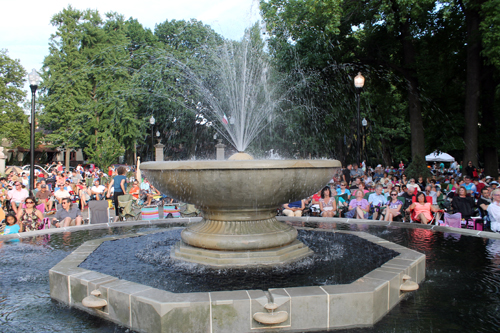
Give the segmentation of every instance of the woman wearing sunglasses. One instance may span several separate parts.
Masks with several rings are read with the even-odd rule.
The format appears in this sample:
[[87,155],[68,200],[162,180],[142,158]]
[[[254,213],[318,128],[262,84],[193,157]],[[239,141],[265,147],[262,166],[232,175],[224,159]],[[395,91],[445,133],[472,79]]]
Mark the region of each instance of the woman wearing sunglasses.
[[27,197],[25,201],[25,208],[19,209],[16,217],[21,227],[21,232],[32,231],[38,230],[39,227],[43,219],[43,215],[40,211],[36,209],[35,205],[35,201],[34,197]]
[[385,211],[385,215],[384,220],[387,221],[393,221],[394,217],[401,215],[400,211],[402,206],[402,202],[398,199],[398,192],[394,190],[390,192],[390,200],[387,204],[387,207]]

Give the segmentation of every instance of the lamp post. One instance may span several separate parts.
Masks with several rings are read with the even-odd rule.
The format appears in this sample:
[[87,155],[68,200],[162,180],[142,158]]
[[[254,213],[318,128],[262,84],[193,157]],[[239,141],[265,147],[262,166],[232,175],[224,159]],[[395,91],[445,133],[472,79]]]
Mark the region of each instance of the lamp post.
[[360,160],[360,94],[362,89],[364,85],[365,78],[362,76],[360,72],[358,72],[358,74],[354,79],[354,84],[356,89],[357,99],[357,164],[359,168]]
[[[366,131],[367,121],[364,117],[362,121],[363,131],[363,153],[365,153],[366,147]],[[364,157],[365,159],[366,157],[366,156]],[[361,155],[363,155],[362,153]],[[363,157],[361,158],[363,159]]]
[[[152,115],[150,119],[149,120],[149,121],[151,125],[151,138],[152,144],[151,146],[153,149],[154,145],[154,137],[153,132],[154,128],[155,120],[154,116]],[[152,159],[153,161],[153,156]]]
[[31,109],[31,121],[30,126],[31,124],[30,137],[30,195],[33,195],[34,185],[34,165],[35,143],[35,105],[36,91],[41,80],[41,78],[34,68],[28,76],[29,81],[32,94]]

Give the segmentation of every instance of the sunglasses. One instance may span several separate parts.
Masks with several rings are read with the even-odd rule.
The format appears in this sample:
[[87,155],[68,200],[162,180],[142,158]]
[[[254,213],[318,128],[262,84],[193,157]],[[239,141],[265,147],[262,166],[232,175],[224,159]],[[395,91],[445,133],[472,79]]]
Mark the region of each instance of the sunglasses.
[[30,201],[29,202],[27,201],[24,203],[29,204],[34,204],[34,202]]
[[391,194],[391,196],[397,196],[397,194]]

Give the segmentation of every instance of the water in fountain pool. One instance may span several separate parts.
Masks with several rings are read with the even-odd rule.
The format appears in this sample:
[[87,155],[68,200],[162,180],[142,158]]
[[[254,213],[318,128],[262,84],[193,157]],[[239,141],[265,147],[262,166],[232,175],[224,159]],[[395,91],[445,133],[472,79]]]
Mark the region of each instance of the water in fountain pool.
[[173,292],[199,292],[233,290],[247,290],[320,285],[349,284],[396,256],[397,253],[353,235],[309,230],[299,230],[298,239],[307,245],[315,253],[311,256],[289,265],[257,268],[236,269],[232,268],[214,269],[200,265],[170,260],[170,248],[180,240],[180,229],[151,235],[105,242],[82,263],[80,267],[110,275],[130,281]]
[[[373,327],[350,330],[340,330],[347,332],[498,332],[500,328],[500,241],[454,234],[448,234],[420,229],[338,224],[336,228],[358,230],[363,231],[423,253],[427,256],[426,280],[421,284],[420,289],[401,302]],[[48,270],[85,241],[116,234],[131,233],[152,229],[141,227],[82,231],[24,239],[14,243],[0,242],[0,332],[129,332],[129,330],[51,301],[49,292]],[[329,224],[308,223],[312,227],[331,228]]]

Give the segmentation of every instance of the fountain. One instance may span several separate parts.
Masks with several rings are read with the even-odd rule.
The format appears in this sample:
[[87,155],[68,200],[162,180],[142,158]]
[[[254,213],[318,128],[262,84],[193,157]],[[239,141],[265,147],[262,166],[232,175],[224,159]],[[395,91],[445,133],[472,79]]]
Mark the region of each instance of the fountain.
[[202,210],[204,218],[200,223],[185,229],[182,234],[182,241],[172,250],[172,256],[178,259],[217,266],[241,266],[275,264],[283,264],[311,254],[308,248],[296,240],[297,232],[294,228],[276,220],[276,210],[282,203],[299,200],[316,191],[327,183],[333,173],[340,165],[339,161],[319,160],[253,160],[234,161],[149,162],[142,164],[142,169],[151,181],[163,192],[182,201],[195,204]]
[[[231,43],[222,49],[220,72],[214,75],[222,80],[216,85],[226,87],[223,91],[208,91],[205,84],[193,79],[208,104],[200,103],[199,109],[208,110],[222,125],[221,132],[241,153],[229,161],[196,161],[148,162],[141,164],[141,168],[158,189],[176,199],[198,205],[204,214],[202,220],[182,230],[182,240],[172,248],[170,257],[175,260],[215,267],[242,268],[283,265],[303,259],[312,254],[311,250],[297,239],[297,229],[276,219],[276,210],[281,204],[305,198],[324,186],[341,165],[336,160],[252,160],[242,153],[262,127],[262,121],[271,117],[278,103],[269,86],[269,68],[247,38],[238,47]],[[425,278],[425,255],[365,233],[346,232],[387,251],[394,251],[394,258],[348,284],[274,288],[271,280],[267,290],[242,290],[176,293],[84,268],[80,265],[105,242],[132,237],[146,237],[143,233],[88,241],[50,270],[51,298],[136,330],[150,332],[242,332],[273,329],[288,330],[320,329],[372,325],[378,321],[403,298],[405,294]],[[227,122],[227,113],[235,122]]]

